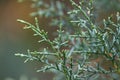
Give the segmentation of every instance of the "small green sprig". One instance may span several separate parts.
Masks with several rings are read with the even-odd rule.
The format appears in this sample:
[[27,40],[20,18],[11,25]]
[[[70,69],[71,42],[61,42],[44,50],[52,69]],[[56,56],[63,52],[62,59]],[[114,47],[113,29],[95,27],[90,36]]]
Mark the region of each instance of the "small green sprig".
[[38,42],[47,41],[45,42],[50,42],[47,36],[48,33],[46,32],[42,29],[42,31],[39,27],[38,20],[39,19],[35,18],[35,25],[32,24],[23,20],[18,19],[17,21],[18,21],[22,23],[26,24],[24,28],[25,29],[30,29],[34,31],[35,32],[34,36],[39,36],[43,39]]

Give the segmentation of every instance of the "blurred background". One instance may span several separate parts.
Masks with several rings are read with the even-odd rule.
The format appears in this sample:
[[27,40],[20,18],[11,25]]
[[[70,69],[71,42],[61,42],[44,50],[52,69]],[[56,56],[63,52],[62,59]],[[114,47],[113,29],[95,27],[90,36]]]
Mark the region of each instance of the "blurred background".
[[[37,50],[41,47],[40,46],[37,42],[38,38],[37,38],[31,35],[33,34],[31,31],[27,30],[23,30],[22,27],[25,26],[15,20],[20,19],[26,20],[32,23],[34,19],[34,18],[29,15],[35,9],[31,8],[30,7],[31,3],[30,1],[26,1],[22,3],[18,3],[17,0],[0,0],[0,80],[25,80],[23,79],[30,80],[49,80],[47,79],[51,80],[50,77],[52,76],[47,76],[43,77],[44,73],[40,74],[41,73],[36,73],[36,70],[39,68],[40,64],[38,63],[30,62],[23,64],[24,60],[18,57],[14,56],[14,54],[19,52],[22,53],[26,53],[27,51],[27,49],[33,50]],[[96,4],[97,6],[98,4],[97,8],[96,8],[99,14],[98,21],[99,21],[105,17],[109,16],[109,14],[114,13],[115,13],[118,11],[120,11],[120,4],[119,6],[120,1],[118,0],[98,0]],[[44,21],[43,19],[43,21],[41,20],[43,23]],[[49,72],[48,75],[50,74]]]
[[[34,18],[30,17],[29,13],[33,11],[32,7],[31,9],[30,7],[31,3],[28,1],[26,1],[22,3],[18,3],[18,1],[16,0],[0,0],[0,80],[4,80],[9,79],[11,80],[13,78],[15,80],[19,80],[19,78],[26,78],[21,80],[27,80],[27,78],[25,77],[29,77],[29,79],[28,80],[32,80],[32,78],[37,77],[35,78],[40,78],[45,77],[41,75],[43,74],[37,73],[36,72],[36,66],[38,65],[37,63],[33,63],[29,62],[25,64],[23,62],[25,61],[22,58],[18,57],[17,58],[14,54],[19,52],[22,53],[26,53],[27,51],[27,49],[33,50],[37,50],[40,46],[37,42],[37,38],[36,38],[32,36],[32,32],[28,30],[29,31],[25,30],[22,29],[24,25],[20,24],[22,23],[17,22],[17,19],[22,19],[26,20],[30,22],[33,22]],[[45,80],[45,78],[43,79]]]

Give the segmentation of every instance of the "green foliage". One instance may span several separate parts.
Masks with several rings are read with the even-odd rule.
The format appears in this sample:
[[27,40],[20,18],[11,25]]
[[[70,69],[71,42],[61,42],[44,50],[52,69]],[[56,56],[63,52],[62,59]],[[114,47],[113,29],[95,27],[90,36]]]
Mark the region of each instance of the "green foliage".
[[[30,29],[36,33],[34,33],[34,36],[39,36],[41,40],[40,41],[38,41],[39,43],[45,42],[48,43],[50,47],[46,46],[43,50],[40,51],[30,51],[29,49],[28,52],[27,52],[28,54],[20,54],[19,52],[18,54],[15,54],[16,56],[26,57],[25,63],[27,61],[37,61],[44,64],[43,67],[42,66],[40,70],[37,70],[37,72],[46,72],[46,71],[50,71],[57,74],[59,74],[55,76],[59,76],[54,78],[55,80],[100,80],[104,78],[101,78],[101,74],[103,74],[105,79],[105,76],[108,76],[109,75],[109,79],[114,79],[114,77],[113,76],[110,76],[112,73],[119,74],[120,73],[120,15],[119,15],[119,12],[116,14],[116,21],[112,21],[112,17],[108,17],[108,19],[105,20],[104,18],[103,22],[102,22],[103,24],[99,25],[96,24],[94,16],[95,16],[93,4],[94,5],[94,1],[93,0],[90,0],[90,1],[84,1],[84,0],[78,3],[72,0],[69,1],[71,2],[73,8],[68,7],[69,12],[67,11],[67,14],[65,14],[63,7],[66,8],[68,6],[64,7],[64,1],[50,1],[51,2],[51,5],[50,5],[41,0],[40,1],[32,0],[36,2],[36,4],[34,4],[34,8],[35,6],[39,6],[40,7],[40,9],[43,9],[43,10],[39,11],[39,13],[33,12],[32,15],[39,14],[40,16],[51,17],[53,18],[52,21],[56,21],[54,24],[57,26],[59,26],[59,29],[57,30],[57,36],[53,40],[51,40],[48,38],[48,32],[44,31],[43,29],[40,28],[38,19],[35,18],[35,24],[32,24],[26,21],[18,19],[19,22],[25,24],[25,26],[24,29]],[[72,32],[66,29],[66,27],[75,29]],[[104,64],[109,64],[108,68],[104,67]],[[55,2],[57,3],[57,5],[54,5],[55,4]],[[97,60],[100,58],[100,60],[98,61]],[[107,80],[108,78],[106,77],[106,79],[105,80]],[[49,22],[53,24],[53,22]],[[56,22],[59,22],[59,23],[56,23]],[[102,62],[102,59],[103,59],[103,62]]]

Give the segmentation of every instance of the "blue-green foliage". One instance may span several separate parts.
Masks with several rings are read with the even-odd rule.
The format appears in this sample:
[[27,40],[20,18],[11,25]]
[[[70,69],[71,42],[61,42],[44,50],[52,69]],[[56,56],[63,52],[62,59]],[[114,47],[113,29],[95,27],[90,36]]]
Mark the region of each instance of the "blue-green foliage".
[[[70,0],[70,2],[68,2],[72,4],[72,8],[70,5],[65,6],[64,0],[59,1],[50,0],[47,4],[45,1],[41,0],[33,0],[34,4],[33,3],[33,7],[38,8],[39,6],[39,10],[36,12],[34,12],[30,15],[38,15],[42,17],[49,18],[53,21],[49,23],[53,26],[58,26],[59,29],[56,31],[57,35],[53,40],[49,39],[48,36],[48,32],[47,32],[40,28],[38,19],[36,17],[35,20],[35,24],[32,24],[26,21],[18,19],[18,21],[24,24],[25,24],[24,30],[25,29],[30,29],[35,32],[33,36],[38,36],[42,39],[41,40],[37,42],[41,43],[44,42],[48,43],[50,47],[46,46],[43,50],[39,51],[32,51],[28,50],[28,54],[14,54],[17,56],[26,57],[26,58],[25,62],[33,60],[35,60],[44,64],[39,71],[38,69],[37,72],[43,72],[50,71],[59,75],[53,79],[58,80],[101,80],[100,76],[101,74],[105,75],[109,75],[113,73],[117,74],[118,73],[120,72],[120,16],[118,11],[115,18],[116,22],[112,21],[112,17],[108,17],[108,19],[104,19],[100,25],[97,24],[95,16],[96,16],[95,10],[95,1],[91,0],[87,1],[82,0],[80,3],[79,1],[75,2],[75,0]],[[104,64],[111,63],[108,70],[100,63],[95,61],[94,62],[91,60],[95,60],[102,56],[107,63]],[[115,79],[111,75],[110,79]],[[70,28],[70,30],[67,29]]]

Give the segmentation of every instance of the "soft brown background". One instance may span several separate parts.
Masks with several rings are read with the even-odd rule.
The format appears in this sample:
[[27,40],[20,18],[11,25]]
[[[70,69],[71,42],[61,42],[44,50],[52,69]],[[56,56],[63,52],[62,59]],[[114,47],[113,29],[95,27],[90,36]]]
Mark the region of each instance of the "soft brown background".
[[34,19],[29,16],[29,13],[33,11],[32,7],[31,9],[30,7],[30,3],[31,2],[27,1],[23,3],[18,3],[17,0],[0,0],[0,80],[4,80],[6,78],[13,78],[17,80],[19,80],[19,77],[23,75],[24,75],[30,78],[35,77],[39,78],[40,76],[41,78],[45,76],[42,76],[42,74],[38,73],[36,73],[36,67],[34,67],[38,65],[38,63],[29,63],[23,64],[24,60],[19,57],[14,56],[14,54],[19,52],[24,53],[26,53],[27,49],[36,50],[41,46],[37,43],[36,37],[35,39],[32,35],[32,32],[28,30],[29,31],[21,29],[24,25],[20,24],[22,23],[17,22],[17,19],[23,19],[32,22]]

